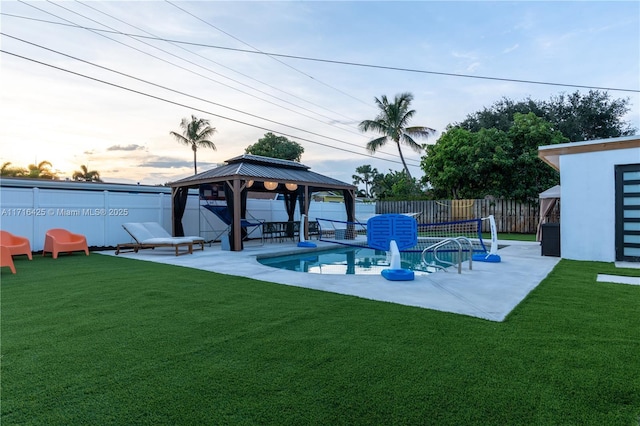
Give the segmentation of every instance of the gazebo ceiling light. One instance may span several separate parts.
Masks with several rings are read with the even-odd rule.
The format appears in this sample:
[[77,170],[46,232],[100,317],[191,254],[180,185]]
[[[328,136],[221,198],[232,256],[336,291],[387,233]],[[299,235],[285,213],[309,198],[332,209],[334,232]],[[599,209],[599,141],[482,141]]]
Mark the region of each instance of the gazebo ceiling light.
[[264,183],[264,187],[268,190],[274,190],[278,187],[278,183],[277,182],[265,181]]
[[286,183],[285,186],[289,191],[295,191],[298,187],[299,186],[295,183]]
[[246,184],[247,189],[248,188],[251,188],[253,186],[254,182],[254,180],[248,180]]

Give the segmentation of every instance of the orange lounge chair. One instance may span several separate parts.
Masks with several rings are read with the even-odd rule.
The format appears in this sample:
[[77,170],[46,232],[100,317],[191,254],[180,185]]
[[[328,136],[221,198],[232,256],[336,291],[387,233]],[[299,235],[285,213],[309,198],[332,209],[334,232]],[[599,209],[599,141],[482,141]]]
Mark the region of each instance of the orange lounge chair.
[[46,252],[51,252],[55,260],[60,252],[65,252],[70,253],[74,251],[84,251],[87,256],[89,255],[88,245],[84,235],[71,233],[67,229],[55,228],[47,231],[45,237],[45,242],[43,252],[43,256],[45,256]]
[[0,230],[0,245],[4,246],[8,248],[12,256],[26,254],[29,260],[32,260],[32,254],[29,240],[23,237],[17,236],[9,232]]
[[16,270],[13,261],[11,253],[9,247],[3,246],[0,245],[0,267],[3,267],[8,266],[11,270],[13,274],[16,274]]

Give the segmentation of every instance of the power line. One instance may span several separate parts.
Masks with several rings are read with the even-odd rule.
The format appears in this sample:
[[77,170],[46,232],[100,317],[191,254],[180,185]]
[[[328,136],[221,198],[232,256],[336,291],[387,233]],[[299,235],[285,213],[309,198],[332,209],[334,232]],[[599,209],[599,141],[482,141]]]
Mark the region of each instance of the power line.
[[124,90],[167,103],[200,112],[240,124],[270,132],[276,133],[314,144],[341,151],[353,154],[381,160],[398,164],[403,164],[399,161],[382,158],[371,155],[336,147],[334,146],[289,134],[228,117],[205,110],[157,96],[110,82],[50,64],[31,58],[26,57],[0,48],[0,52],[61,71],[84,78]]
[[[218,103],[168,87],[156,83],[104,66],[46,47],[11,35],[0,31],[0,35],[28,44],[83,63],[147,84],[165,90],[200,101],[207,103],[265,121],[299,131],[331,140],[358,148],[363,148],[362,146],[335,138],[276,121],[250,113],[228,106]],[[377,152],[387,155],[396,156],[395,154],[392,154],[382,151]],[[416,164],[410,164],[413,166],[419,166]]]
[[[187,49],[175,43],[169,42],[167,43],[205,60],[242,76],[304,102],[349,120],[355,122],[356,120],[354,119],[310,101],[299,96],[243,73],[225,65],[204,56],[196,52]],[[158,37],[158,36],[139,27],[98,9],[79,0],[74,0],[78,3],[97,12],[154,37]],[[329,120],[335,121],[335,119],[323,115],[276,97],[276,99],[286,102],[310,112],[318,115]],[[274,96],[266,92],[261,91],[250,86],[246,86],[270,96]],[[244,84],[235,80],[231,80],[240,84]],[[217,74],[227,78],[226,76],[216,73]]]
[[359,99],[335,87],[323,82],[308,74],[284,62],[279,60],[272,55],[268,54],[225,31],[204,20],[197,16],[178,6],[169,0],[164,1],[168,3],[203,23],[215,29],[247,46],[251,47],[255,52],[259,52],[268,56],[272,59],[295,71],[300,73],[305,76],[315,81],[340,93],[366,105],[370,107],[370,104]]
[[[210,78],[199,73],[167,60],[161,58],[157,56],[117,40],[100,33],[104,32],[112,34],[128,35],[104,24],[98,22],[77,12],[73,11],[54,3],[57,6],[63,9],[109,28],[108,30],[96,29],[82,26],[76,23],[30,4],[25,3],[20,0],[18,1],[35,9],[70,23],[70,26],[76,28],[86,29],[109,40],[117,43],[158,60],[206,79],[215,82],[231,89],[260,100],[310,119],[320,122],[320,123],[330,125],[316,118],[292,109],[283,106],[262,98],[256,96],[218,81]],[[214,72],[193,62],[179,57],[171,53],[164,50],[143,42],[146,45],[162,51],[168,54],[191,64],[212,72]],[[361,148],[361,147],[355,144],[329,137],[320,135],[313,132],[306,132],[313,134],[340,142],[341,143]],[[395,154],[383,151],[379,151],[380,154],[397,157],[397,154]],[[416,162],[412,166],[416,167],[420,166],[418,160],[408,159],[411,162]],[[341,130],[360,135],[359,133],[355,133],[342,128],[336,127]],[[267,121],[274,122],[274,121],[262,117],[258,117]],[[291,104],[297,107],[304,109],[304,108],[294,104]],[[236,111],[250,115],[251,114],[236,110]],[[295,127],[284,124],[287,127],[293,128]],[[220,106],[231,109],[232,108],[221,105]],[[283,99],[273,96],[277,99],[281,100]],[[240,84],[244,83],[238,82]]]
[[[640,89],[632,89],[563,83],[495,77],[433,71],[381,65],[358,63],[354,62],[325,59],[268,52],[263,52],[252,50],[228,47],[202,43],[184,41],[162,38],[158,38],[136,34],[118,33],[133,37],[150,39],[209,48],[277,57],[341,65],[379,69],[394,71],[455,77],[510,82],[525,84],[532,84],[600,90],[640,93]],[[0,12],[0,14],[25,19],[35,20],[53,24],[69,26],[75,26],[66,24],[15,15]],[[96,31],[109,32],[109,31],[98,29],[93,29]],[[77,26],[78,28],[91,29],[83,26]]]
[[[294,109],[289,108],[224,83],[154,55],[100,33],[105,32],[112,34],[124,35],[155,49],[182,60],[190,64],[228,79],[236,83],[299,108],[321,116],[332,121],[332,117],[327,117],[296,104],[270,94],[241,82],[225,76],[210,69],[178,56],[165,50],[139,40],[132,36],[114,29],[104,24],[98,23],[110,29],[107,31],[80,26],[71,21],[39,8],[30,4],[27,4],[32,7],[55,17],[76,25],[81,28],[86,29],[112,41],[151,57],[160,61],[176,67],[246,95],[294,113],[333,127],[355,134],[358,134],[346,129],[340,128]],[[94,22],[96,21],[81,14],[64,7],[59,4],[48,1],[56,6]],[[25,4],[22,0],[18,1]]]

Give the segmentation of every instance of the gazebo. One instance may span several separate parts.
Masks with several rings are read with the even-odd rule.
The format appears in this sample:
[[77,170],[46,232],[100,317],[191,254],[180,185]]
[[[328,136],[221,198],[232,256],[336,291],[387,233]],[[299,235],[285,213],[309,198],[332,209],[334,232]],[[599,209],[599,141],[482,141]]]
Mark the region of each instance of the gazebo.
[[270,192],[283,194],[285,207],[289,221],[293,221],[297,201],[299,205],[300,213],[305,215],[304,234],[308,238],[308,211],[312,193],[325,190],[341,191],[344,197],[347,221],[355,222],[355,186],[311,171],[309,167],[298,162],[253,155],[242,155],[225,161],[224,165],[168,184],[172,190],[172,205],[173,235],[184,236],[182,221],[189,189],[207,185],[218,191],[223,191],[232,220],[231,229],[230,247],[232,251],[242,251],[242,232],[241,223],[246,217],[246,206],[247,192]]

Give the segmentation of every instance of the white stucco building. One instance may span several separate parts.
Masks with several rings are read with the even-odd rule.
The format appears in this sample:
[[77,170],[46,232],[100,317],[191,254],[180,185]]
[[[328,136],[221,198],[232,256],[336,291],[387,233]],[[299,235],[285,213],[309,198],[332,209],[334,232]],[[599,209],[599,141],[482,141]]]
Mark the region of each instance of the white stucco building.
[[543,146],[539,147],[539,157],[560,172],[561,192],[560,234],[561,256],[568,259],[612,262],[617,260],[640,262],[640,136],[625,137]]

